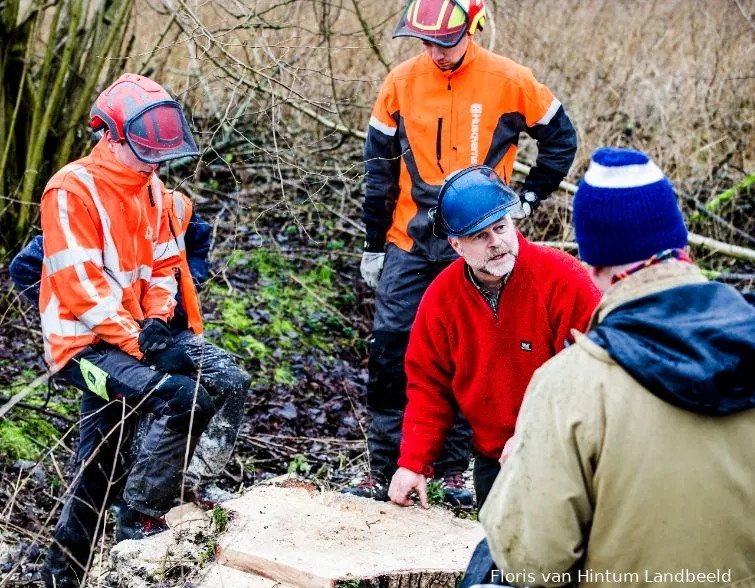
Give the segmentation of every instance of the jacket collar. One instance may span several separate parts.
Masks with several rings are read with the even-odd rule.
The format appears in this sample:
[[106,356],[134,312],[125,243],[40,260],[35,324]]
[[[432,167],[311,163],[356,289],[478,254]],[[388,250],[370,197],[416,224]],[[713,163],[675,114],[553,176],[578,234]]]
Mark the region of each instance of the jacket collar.
[[474,39],[470,39],[468,47],[461,64],[457,69],[449,70],[440,70],[427,53],[422,53],[422,59],[440,76],[444,79],[448,79],[459,74],[469,68],[472,63],[476,60],[481,50],[479,46],[475,43]]
[[91,151],[91,160],[97,165],[104,180],[116,188],[131,192],[142,189],[151,180],[151,176],[146,176],[128,167],[119,161],[108,147],[106,143],[106,139],[102,138]]
[[673,259],[662,263],[645,268],[625,278],[609,287],[604,294],[590,321],[588,331],[604,320],[607,315],[618,307],[629,302],[667,289],[690,284],[703,283],[708,282],[697,266]]

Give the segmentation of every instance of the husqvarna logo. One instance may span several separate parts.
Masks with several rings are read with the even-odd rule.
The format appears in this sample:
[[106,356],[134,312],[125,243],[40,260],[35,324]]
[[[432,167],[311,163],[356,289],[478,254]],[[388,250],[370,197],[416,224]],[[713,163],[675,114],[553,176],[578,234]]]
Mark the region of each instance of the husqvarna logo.
[[479,124],[483,109],[482,104],[477,103],[470,105],[471,119],[470,146],[470,165],[477,165],[479,157]]

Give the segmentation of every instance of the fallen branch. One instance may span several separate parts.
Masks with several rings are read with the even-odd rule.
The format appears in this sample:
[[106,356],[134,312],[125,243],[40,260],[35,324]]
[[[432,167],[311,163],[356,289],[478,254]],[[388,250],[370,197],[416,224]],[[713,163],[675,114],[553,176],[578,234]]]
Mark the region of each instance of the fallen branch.
[[[755,173],[751,173],[741,180],[740,182],[716,196],[704,205],[704,210],[710,213],[715,213],[720,206],[733,199],[739,192],[747,190],[755,186]],[[690,216],[690,221],[700,220],[700,213],[699,211]]]
[[51,375],[47,373],[38,377],[30,384],[16,394],[6,403],[0,408],[0,418],[4,416],[9,411],[17,404],[37,388],[47,382]]
[[688,233],[688,240],[690,244],[701,246],[718,253],[737,259],[745,261],[755,262],[755,250],[740,246],[724,243],[711,238],[706,237],[692,233]]

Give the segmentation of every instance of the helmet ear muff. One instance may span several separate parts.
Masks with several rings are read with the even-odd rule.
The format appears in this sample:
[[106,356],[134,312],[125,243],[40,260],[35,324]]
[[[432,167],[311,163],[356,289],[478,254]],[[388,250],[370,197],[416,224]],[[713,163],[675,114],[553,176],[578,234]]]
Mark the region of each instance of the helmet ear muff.
[[470,25],[468,31],[470,35],[474,35],[477,30],[482,31],[485,25],[487,18],[484,10],[475,16]]
[[445,178],[444,182],[439,191],[437,205],[428,210],[428,216],[432,224],[433,235],[438,238],[443,239],[448,238],[450,229],[443,216],[442,211],[443,200],[449,189],[453,185],[453,181],[459,176],[464,175],[470,171],[482,168],[487,166],[473,166],[475,167],[462,169],[451,173]]

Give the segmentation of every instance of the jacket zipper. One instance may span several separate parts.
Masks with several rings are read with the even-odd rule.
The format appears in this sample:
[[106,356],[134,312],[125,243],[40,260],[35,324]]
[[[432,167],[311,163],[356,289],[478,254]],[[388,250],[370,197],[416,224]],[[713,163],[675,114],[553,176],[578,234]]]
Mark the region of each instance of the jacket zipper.
[[436,143],[436,156],[437,164],[440,170],[443,175],[445,173],[441,163],[442,149],[442,133],[443,117],[438,118],[437,130]]

